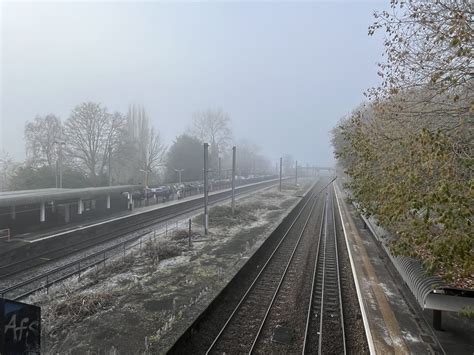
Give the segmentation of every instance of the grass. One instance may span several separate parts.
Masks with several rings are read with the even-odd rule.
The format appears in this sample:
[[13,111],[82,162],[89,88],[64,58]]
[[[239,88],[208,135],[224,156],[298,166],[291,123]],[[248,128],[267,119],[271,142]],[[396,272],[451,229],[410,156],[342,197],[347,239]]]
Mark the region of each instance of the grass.
[[[209,224],[214,225],[212,226],[230,227],[246,223],[254,222],[259,219],[253,215],[251,209],[247,206],[240,206],[235,209],[235,212],[232,216],[232,211],[230,206],[215,206],[210,209],[209,214]],[[200,214],[193,219],[193,223],[201,225],[203,224],[203,214]]]
[[52,306],[49,312],[54,317],[67,317],[69,320],[76,321],[83,319],[96,313],[112,304],[113,296],[112,294],[103,292],[105,293],[98,293],[76,294],[72,295],[61,302]]
[[150,240],[145,244],[144,255],[154,264],[155,264],[162,260],[175,257],[181,255],[181,249],[174,243],[165,241],[163,242],[154,242]]

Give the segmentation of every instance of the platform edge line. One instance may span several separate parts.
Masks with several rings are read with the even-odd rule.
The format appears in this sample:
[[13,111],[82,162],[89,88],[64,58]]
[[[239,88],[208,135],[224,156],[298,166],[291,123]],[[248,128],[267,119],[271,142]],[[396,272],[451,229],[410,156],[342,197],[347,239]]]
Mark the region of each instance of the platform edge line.
[[359,284],[355,271],[355,267],[352,255],[352,251],[349,245],[345,226],[339,201],[339,197],[336,188],[336,184],[333,186],[335,194],[342,226],[343,227],[344,237],[349,257],[352,270],[352,273],[359,303],[359,307],[361,308],[363,321],[370,354],[376,355],[373,339],[369,325],[365,308],[363,301]]

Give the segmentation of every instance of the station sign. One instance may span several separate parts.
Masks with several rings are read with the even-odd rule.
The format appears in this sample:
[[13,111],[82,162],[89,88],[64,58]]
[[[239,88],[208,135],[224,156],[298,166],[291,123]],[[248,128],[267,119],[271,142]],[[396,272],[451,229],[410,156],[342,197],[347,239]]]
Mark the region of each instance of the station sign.
[[40,354],[41,348],[41,341],[40,337],[41,331],[41,307],[6,299],[0,297],[0,355],[21,355],[25,354],[32,355]]

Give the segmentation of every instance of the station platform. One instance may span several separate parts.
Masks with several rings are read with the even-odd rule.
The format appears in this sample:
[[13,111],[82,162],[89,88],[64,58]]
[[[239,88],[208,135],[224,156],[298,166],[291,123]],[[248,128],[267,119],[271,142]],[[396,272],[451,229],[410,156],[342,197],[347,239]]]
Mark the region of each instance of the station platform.
[[424,353],[439,354],[474,354],[474,322],[450,312],[443,313],[443,321],[444,331],[435,331],[431,325],[431,312],[427,310],[422,310],[418,303],[396,270],[389,258],[370,233],[364,226],[363,222],[355,208],[346,202],[344,192],[335,184],[336,195],[345,236],[351,260],[358,295],[371,354],[405,354],[409,353],[418,354]]
[[[0,240],[0,257],[16,249],[24,247],[25,245],[38,243],[64,236],[73,232],[85,230],[123,219],[153,211],[170,208],[175,205],[192,202],[194,200],[198,200],[204,198],[202,193],[178,199],[174,199],[166,202],[159,202],[150,199],[148,206],[135,207],[133,210],[125,210],[101,217],[78,222],[70,222],[69,224],[28,233],[19,234],[12,236],[10,240]],[[236,187],[236,194],[243,188],[248,188],[253,186],[277,183],[277,178],[260,182],[252,183]],[[214,191],[209,193],[210,198],[216,195],[229,193],[232,189],[224,189]]]

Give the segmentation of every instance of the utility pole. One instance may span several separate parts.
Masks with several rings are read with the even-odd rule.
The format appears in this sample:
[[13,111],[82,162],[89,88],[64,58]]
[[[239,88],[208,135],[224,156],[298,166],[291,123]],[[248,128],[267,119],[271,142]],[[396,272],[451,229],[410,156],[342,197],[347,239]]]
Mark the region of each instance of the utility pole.
[[232,151],[233,149],[232,156],[232,200],[231,204],[232,214],[234,214],[235,210],[235,186],[236,166],[236,146],[233,146]]
[[280,177],[279,186],[279,190],[281,193],[282,187],[282,157],[280,157],[280,174],[279,179]]
[[204,232],[206,236],[208,233],[208,169],[208,149],[209,145],[208,143],[204,143]]
[[218,178],[220,181],[221,177],[221,156],[218,156]]
[[297,186],[298,176],[298,162],[296,159],[295,168],[295,183]]

